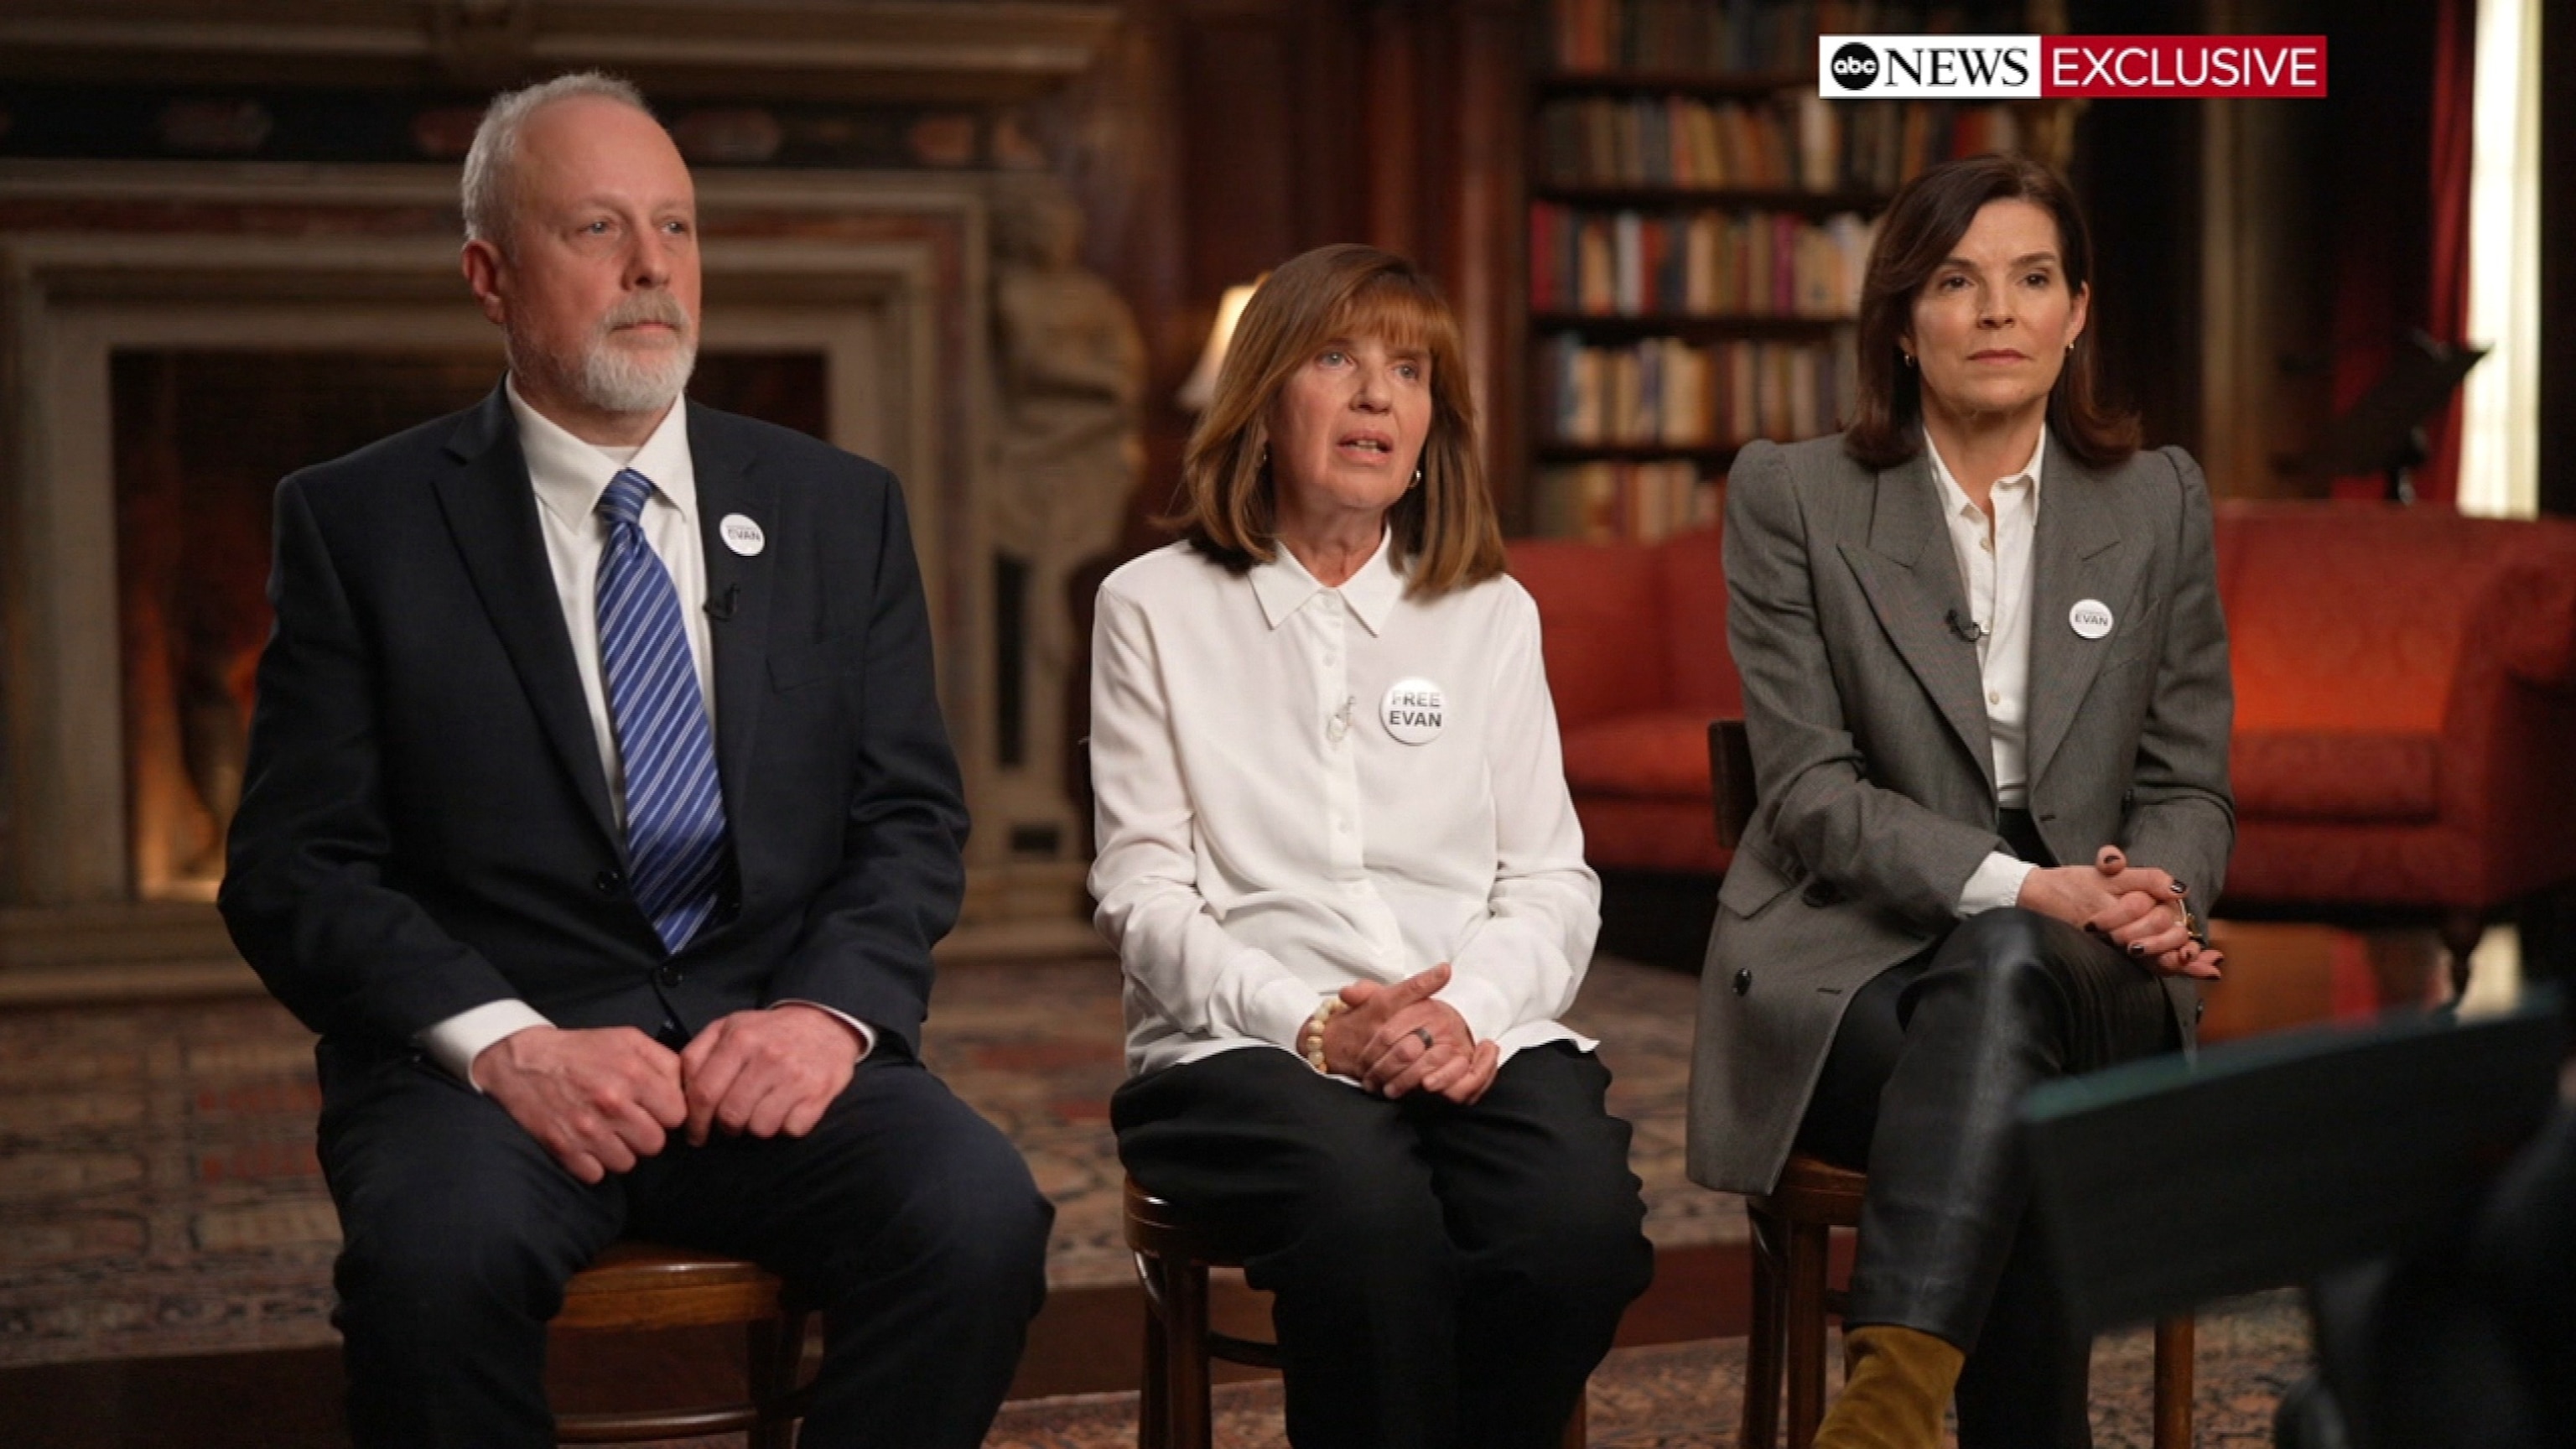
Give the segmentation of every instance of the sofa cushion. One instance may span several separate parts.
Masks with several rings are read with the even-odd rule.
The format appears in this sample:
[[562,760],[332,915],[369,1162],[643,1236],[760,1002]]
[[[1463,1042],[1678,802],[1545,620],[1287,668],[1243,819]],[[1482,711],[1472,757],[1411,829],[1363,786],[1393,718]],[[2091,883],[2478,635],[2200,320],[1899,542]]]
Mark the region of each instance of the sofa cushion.
[[1586,861],[1598,871],[1621,870],[1715,875],[1724,871],[1731,857],[1716,841],[1708,802],[1666,798],[1646,798],[1578,793],[1574,804],[1584,833]]
[[2232,742],[2231,775],[2240,815],[2297,817],[2324,820],[2395,823],[2433,820],[2439,812],[2440,737],[2432,732],[2346,732],[2311,730],[2239,730]]
[[1707,742],[1708,712],[1695,709],[1639,711],[1567,729],[1562,737],[1568,786],[1577,794],[1596,793],[1638,797],[1683,797],[1706,803],[1712,791]]
[[1559,720],[1566,728],[1670,702],[1664,672],[1666,625],[1650,545],[1629,544],[1596,545],[1557,540],[1520,540],[1510,544],[1510,572],[1534,598],[1540,613],[1544,662]]
[[1743,715],[1741,682],[1729,652],[1727,634],[1727,593],[1720,531],[1711,527],[1672,536],[1657,550],[1655,565],[1660,577],[1666,621],[1664,635],[1670,688],[1661,703],[1699,710],[1703,719]]

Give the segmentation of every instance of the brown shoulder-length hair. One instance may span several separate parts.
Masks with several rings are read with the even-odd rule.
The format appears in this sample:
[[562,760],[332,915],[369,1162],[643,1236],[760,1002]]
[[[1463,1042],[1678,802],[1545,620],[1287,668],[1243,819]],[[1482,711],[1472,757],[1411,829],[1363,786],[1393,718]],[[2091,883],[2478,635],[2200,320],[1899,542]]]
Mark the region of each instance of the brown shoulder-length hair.
[[[1917,369],[1906,366],[1900,339],[1912,329],[1914,303],[1986,204],[2002,200],[2024,200],[2051,214],[2058,232],[2061,270],[2071,294],[2089,293],[2093,262],[2088,226],[2069,185],[2054,170],[2026,156],[1991,153],[1954,161],[1928,170],[1901,189],[1892,201],[1871,249],[1862,289],[1858,327],[1858,391],[1854,418],[1844,437],[1846,452],[1868,466],[1882,469],[1912,458],[1921,448],[1922,387]],[[2136,414],[2105,405],[2098,392],[2096,325],[2086,326],[2066,359],[2048,398],[2046,417],[2052,435],[2071,455],[2096,468],[2117,464],[2136,452],[2141,437]]]
[[1346,243],[1317,248],[1282,264],[1260,284],[1241,314],[1207,408],[1186,447],[1181,505],[1165,522],[1203,552],[1239,572],[1277,557],[1275,486],[1268,463],[1273,406],[1293,375],[1330,341],[1375,338],[1392,347],[1420,350],[1430,365],[1432,416],[1421,457],[1422,480],[1388,510],[1392,561],[1407,568],[1408,593],[1428,598],[1503,573],[1505,551],[1475,445],[1475,412],[1457,320],[1427,275],[1407,259],[1373,247]]

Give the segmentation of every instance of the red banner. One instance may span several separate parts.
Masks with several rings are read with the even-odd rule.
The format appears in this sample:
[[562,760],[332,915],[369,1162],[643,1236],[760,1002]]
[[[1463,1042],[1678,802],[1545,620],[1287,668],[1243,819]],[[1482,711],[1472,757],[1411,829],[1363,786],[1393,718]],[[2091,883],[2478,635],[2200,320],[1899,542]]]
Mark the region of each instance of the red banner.
[[2322,98],[2327,95],[2327,41],[2325,36],[2079,36],[2042,36],[2041,95],[2053,97],[2156,98],[2218,97]]

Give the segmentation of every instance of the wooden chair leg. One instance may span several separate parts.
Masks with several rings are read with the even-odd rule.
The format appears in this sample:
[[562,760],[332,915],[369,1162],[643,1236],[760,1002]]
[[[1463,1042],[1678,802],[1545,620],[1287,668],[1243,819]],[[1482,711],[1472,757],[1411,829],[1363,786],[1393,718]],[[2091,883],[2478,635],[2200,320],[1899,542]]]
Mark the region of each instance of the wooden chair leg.
[[1172,1441],[1171,1408],[1173,1391],[1171,1367],[1171,1337],[1167,1319],[1169,1308],[1165,1270],[1161,1260],[1139,1252],[1133,1256],[1145,1299],[1142,1368],[1139,1399],[1138,1449],[1170,1449]]
[[1766,1213],[1750,1214],[1751,1237],[1749,1263],[1752,1279],[1752,1314],[1748,1336],[1744,1396],[1738,1439],[1739,1449],[1777,1449],[1781,1387],[1782,1308],[1781,1279],[1785,1269],[1785,1245],[1780,1241],[1781,1225]]
[[1209,1289],[1204,1264],[1157,1259],[1161,1288],[1164,1379],[1163,1422],[1166,1449],[1212,1449],[1212,1425],[1209,1355],[1207,1349]]
[[760,1417],[748,1434],[749,1449],[793,1449],[797,1418],[794,1401],[803,1352],[808,1315],[791,1310],[780,1320],[757,1322],[747,1327],[747,1363],[750,1397]]
[[1570,1415],[1561,1439],[1561,1449],[1588,1449],[1588,1386],[1586,1396],[1578,1398]]
[[2191,1449],[2193,1441],[2192,1421],[2195,1392],[2195,1319],[2188,1314],[2159,1321],[2155,1327],[2152,1438],[2153,1449]]
[[2485,919],[2483,913],[2473,910],[2454,910],[2444,914],[2440,927],[2440,937],[2448,955],[2449,979],[2454,1003],[2464,997],[2471,977],[2471,956],[2484,935]]
[[1789,1449],[1810,1449],[1823,1415],[1825,1377],[1824,1326],[1829,1230],[1821,1224],[1800,1223],[1789,1227],[1784,1315],[1788,1438]]

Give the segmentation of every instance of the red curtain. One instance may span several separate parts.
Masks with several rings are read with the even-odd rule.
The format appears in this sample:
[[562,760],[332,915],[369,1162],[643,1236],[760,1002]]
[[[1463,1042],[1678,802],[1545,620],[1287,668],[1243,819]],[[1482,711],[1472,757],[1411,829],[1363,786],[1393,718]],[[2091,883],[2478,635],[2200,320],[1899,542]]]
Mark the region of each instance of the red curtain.
[[[2420,8],[2376,14],[2388,26],[2357,26],[2335,58],[2337,78],[2365,88],[2368,103],[2344,102],[2354,92],[2338,89],[2338,123],[2351,139],[2337,151],[2332,399],[2337,416],[2349,409],[2386,373],[2403,332],[2418,326],[2439,340],[2460,342],[2465,325],[2467,212],[2473,129],[2475,0],[2420,0]],[[2455,402],[2426,424],[2429,460],[2413,476],[2419,498],[2449,502],[2457,493],[2459,407]],[[2332,480],[2333,496],[2372,500],[2384,495],[2385,479],[2372,473]]]
[[[2438,0],[2432,82],[2430,287],[2427,332],[2440,342],[2467,342],[2469,203],[2472,170],[2476,0]],[[2447,407],[2428,424],[2429,458],[2415,478],[2417,494],[2424,501],[2452,502],[2457,498],[2463,402],[2456,391]]]

